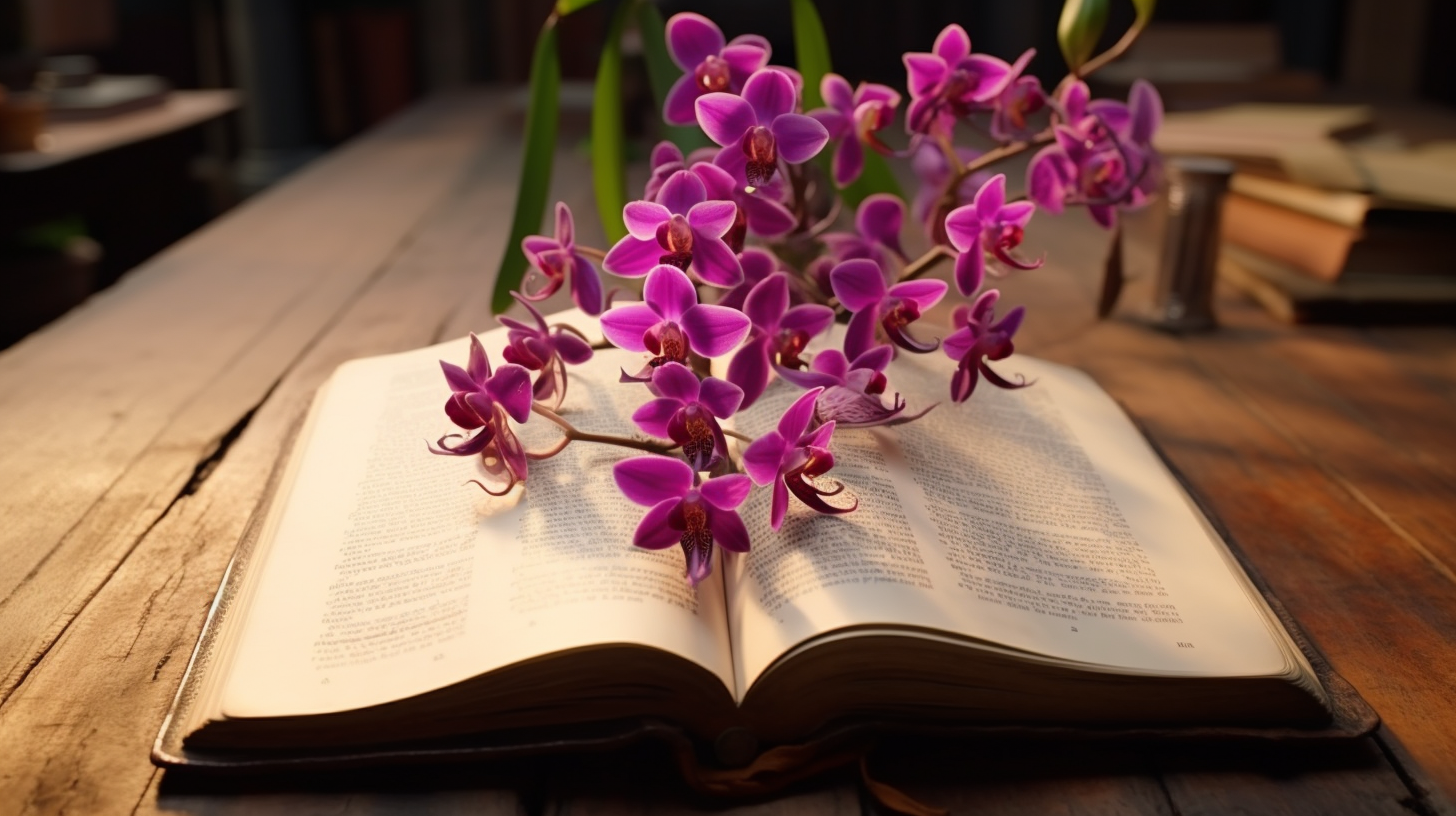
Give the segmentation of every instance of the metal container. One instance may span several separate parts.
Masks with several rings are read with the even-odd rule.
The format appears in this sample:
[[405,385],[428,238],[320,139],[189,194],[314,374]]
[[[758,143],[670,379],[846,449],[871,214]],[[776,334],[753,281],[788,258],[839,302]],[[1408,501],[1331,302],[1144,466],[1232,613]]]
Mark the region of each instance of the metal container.
[[1213,295],[1220,244],[1220,220],[1223,198],[1234,169],[1232,162],[1216,158],[1176,156],[1166,160],[1167,191],[1165,198],[1166,213],[1161,260],[1158,268],[1151,323],[1169,331],[1186,332],[1209,330],[1217,326],[1213,308]]

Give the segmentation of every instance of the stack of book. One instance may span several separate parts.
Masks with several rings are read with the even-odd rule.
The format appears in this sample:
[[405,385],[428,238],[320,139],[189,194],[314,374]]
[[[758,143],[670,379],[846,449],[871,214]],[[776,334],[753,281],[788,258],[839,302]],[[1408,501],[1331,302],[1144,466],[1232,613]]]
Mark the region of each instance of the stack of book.
[[1218,154],[1234,159],[1239,170],[1232,179],[1223,212],[1220,275],[1286,321],[1344,323],[1444,322],[1456,319],[1456,150],[1440,142],[1417,149],[1392,148],[1387,137],[1368,137],[1374,124],[1368,107],[1246,105],[1214,111],[1175,115],[1159,144],[1165,152]]

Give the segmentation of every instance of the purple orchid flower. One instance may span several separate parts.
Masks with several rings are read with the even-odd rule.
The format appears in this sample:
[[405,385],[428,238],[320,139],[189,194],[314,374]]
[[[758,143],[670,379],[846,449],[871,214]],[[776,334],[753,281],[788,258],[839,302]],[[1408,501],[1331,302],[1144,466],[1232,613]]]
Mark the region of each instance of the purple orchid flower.
[[1022,243],[1024,228],[1034,213],[1035,205],[1028,201],[1005,203],[1005,175],[999,174],[992,178],[978,191],[972,204],[955,209],[946,218],[945,227],[950,243],[959,253],[955,265],[955,278],[959,292],[969,297],[980,288],[986,271],[985,254],[989,252],[1002,265],[1023,270],[1041,267],[1043,260],[1027,261],[1015,257],[1011,252]]
[[900,236],[904,220],[905,208],[903,201],[891,194],[880,193],[867,196],[856,211],[855,232],[833,232],[824,234],[822,238],[831,256],[838,261],[866,258],[876,261],[889,277],[898,277],[898,271],[907,260],[901,245]]
[[592,357],[593,351],[589,342],[569,326],[548,327],[543,316],[529,301],[517,292],[511,292],[534,319],[534,325],[506,316],[497,317],[498,321],[508,328],[508,344],[501,354],[508,363],[519,365],[528,370],[539,372],[533,386],[534,400],[549,404],[553,409],[559,407],[565,396],[568,381],[565,364],[582,364]]
[[703,282],[722,287],[733,286],[742,280],[742,269],[733,250],[722,239],[733,226],[738,210],[732,201],[708,200],[706,189],[700,177],[683,169],[672,174],[657,192],[657,201],[633,201],[624,206],[623,219],[629,232],[606,255],[602,265],[609,271],[627,277],[640,277],[659,264],[668,264],[683,270],[691,269]]
[[1000,95],[1005,88],[1021,71],[1034,54],[1034,50],[1025,51],[1014,67],[997,58],[982,54],[972,54],[970,38],[961,26],[952,23],[937,36],[932,53],[908,52],[903,57],[911,100],[907,113],[907,130],[911,133],[949,136],[956,120],[965,117]]
[[533,267],[522,285],[522,293],[528,300],[537,301],[545,299],[558,290],[570,273],[572,299],[586,314],[597,315],[602,312],[603,294],[600,277],[594,265],[584,256],[576,251],[574,241],[574,220],[570,209],[563,201],[556,204],[555,233],[553,239],[542,236],[528,236],[522,240],[522,251]]
[[742,389],[744,407],[752,405],[762,394],[769,382],[773,368],[777,366],[796,369],[806,366],[801,357],[811,339],[826,330],[834,321],[834,310],[819,304],[803,304],[790,307],[790,277],[781,271],[764,279],[747,295],[743,310],[753,324],[753,336],[734,356],[727,372],[728,380]]
[[690,352],[711,358],[728,353],[742,341],[750,327],[750,321],[742,312],[716,305],[699,304],[696,290],[686,274],[674,266],[658,265],[648,273],[644,285],[644,302],[619,305],[608,310],[601,318],[601,328],[607,339],[615,345],[629,351],[648,352],[654,356],[647,365],[653,369],[668,362],[687,363]]
[[862,82],[854,90],[842,76],[831,73],[824,76],[820,86],[821,94],[828,106],[807,113],[825,126],[831,141],[838,143],[832,161],[832,172],[836,184],[842,188],[857,179],[863,170],[865,144],[886,155],[892,152],[875,134],[890,124],[901,99],[900,94],[889,86]]
[[1029,125],[1030,118],[1049,106],[1048,101],[1039,79],[1034,76],[1021,76],[1008,84],[994,103],[990,127],[991,136],[1001,142],[1033,139],[1039,129]]
[[906,281],[888,287],[878,264],[869,259],[853,259],[837,264],[829,274],[835,295],[846,309],[854,313],[846,330],[844,352],[849,358],[857,357],[875,345],[876,326],[882,327],[892,342],[908,351],[922,353],[933,351],[939,342],[925,344],[908,335],[908,326],[939,301],[949,288],[944,281],[929,279]]
[[737,285],[722,293],[717,301],[718,305],[742,311],[748,294],[757,284],[779,270],[781,265],[777,257],[768,250],[760,247],[746,247],[738,257],[744,272],[744,279]]
[[644,405],[633,414],[633,420],[644,432],[657,437],[670,439],[681,446],[684,455],[695,471],[706,471],[728,456],[726,439],[717,420],[730,418],[739,408],[744,396],[742,389],[730,382],[711,377],[700,380],[691,370],[679,363],[667,362],[652,372],[650,388],[658,396]]
[[830,489],[824,490],[816,482],[834,466],[834,457],[828,448],[836,423],[829,422],[810,429],[815,410],[815,404],[823,389],[816,388],[806,393],[793,403],[781,418],[776,429],[751,443],[743,455],[743,465],[753,482],[761,486],[773,484],[770,520],[773,530],[780,529],[787,510],[789,492],[793,493],[801,502],[820,513],[839,514],[850,512],[858,506],[857,500],[846,506],[831,505],[823,499],[844,493],[843,483],[830,480]]
[[687,582],[694,588],[712,573],[713,544],[732,552],[749,552],[750,544],[747,528],[737,511],[751,489],[750,477],[739,474],[724,475],[696,484],[697,475],[690,466],[680,460],[661,456],[649,456],[623,460],[613,467],[613,476],[620,490],[632,502],[650,508],[637,527],[633,540],[634,545],[649,550],[663,549],[677,542],[684,550]]
[[527,459],[524,449],[507,422],[507,417],[524,424],[530,417],[532,401],[531,381],[528,371],[519,365],[505,364],[493,372],[487,356],[478,338],[472,333],[467,367],[463,369],[457,365],[441,360],[441,366],[452,392],[445,405],[445,413],[457,426],[467,431],[479,430],[473,437],[448,433],[428,448],[434,454],[461,456],[481,455],[484,469],[493,482],[504,480],[505,486],[497,491],[478,481],[474,483],[492,495],[503,495],[527,476]]
[[697,162],[690,169],[704,184],[711,199],[733,201],[738,207],[737,218],[724,239],[735,252],[742,252],[745,232],[750,231],[763,238],[772,240],[784,236],[797,225],[797,217],[782,203],[783,187],[780,179],[776,178],[750,192],[727,171],[711,163]]
[[798,94],[790,75],[773,67],[755,72],[745,83],[741,97],[726,93],[709,93],[696,100],[697,121],[709,138],[723,147],[714,163],[751,187],[757,187],[766,183],[775,175],[779,158],[791,164],[798,164],[809,160],[819,153],[829,138],[824,126],[810,117],[796,113]]
[[712,92],[740,92],[750,75],[767,65],[772,51],[767,40],[759,35],[743,35],[726,44],[722,30],[708,18],[692,13],[677,13],[670,18],[665,27],[666,44],[671,58],[685,73],[671,88],[665,100],[663,115],[666,122],[676,125],[693,124],[695,117],[695,102],[702,95]]
[[807,370],[796,370],[779,367],[776,371],[786,380],[804,388],[822,388],[823,392],[816,403],[815,418],[820,423],[835,422],[839,428],[859,428],[902,424],[917,419],[936,406],[931,406],[916,414],[905,415],[906,402],[897,391],[888,406],[881,397],[887,390],[888,382],[883,372],[893,358],[893,346],[880,345],[863,352],[851,361],[838,349],[829,349],[815,354]]
[[[970,201],[992,174],[985,171],[979,171],[962,180],[953,192],[946,189],[954,177],[954,171],[939,146],[923,142],[911,157],[911,169],[921,183],[911,206],[912,216],[926,227],[926,234],[934,243],[945,244],[949,242],[944,229],[945,218],[951,210]],[[961,164],[969,163],[980,156],[980,152],[967,148],[955,148]]]
[[957,330],[944,340],[943,347],[947,355],[959,363],[951,382],[951,399],[960,403],[970,397],[981,374],[994,385],[1007,389],[1020,388],[1030,384],[1023,379],[1017,382],[1008,381],[989,367],[987,360],[1002,360],[1014,352],[1012,338],[1022,322],[1024,307],[1015,307],[999,321],[995,319],[994,308],[999,296],[998,290],[988,290],[980,295],[972,305],[962,305],[955,310],[952,320]]
[[1056,142],[1038,152],[1027,168],[1027,187],[1030,198],[1049,212],[1060,213],[1067,204],[1084,205],[1097,224],[1109,229],[1116,224],[1116,208],[1141,206],[1157,185],[1158,157],[1150,142],[1163,116],[1161,100],[1152,85],[1141,80],[1134,83],[1127,106],[1110,100],[1089,101],[1085,84],[1073,83],[1059,100],[1064,114],[1054,130]]

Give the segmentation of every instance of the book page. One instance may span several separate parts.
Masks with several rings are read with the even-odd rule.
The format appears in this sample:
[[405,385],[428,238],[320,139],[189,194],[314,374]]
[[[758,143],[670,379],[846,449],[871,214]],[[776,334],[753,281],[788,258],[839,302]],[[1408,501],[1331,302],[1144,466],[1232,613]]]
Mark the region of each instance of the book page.
[[[735,644],[739,689],[746,689],[776,658],[806,640],[843,627],[887,625],[940,630],[1064,660],[1146,673],[1239,676],[1281,675],[1291,666],[1243,584],[1174,479],[1117,405],[1081,372],[1018,355],[998,365],[1002,374],[1023,373],[1036,384],[1011,392],[983,382],[969,401],[958,406],[946,400],[953,363],[941,353],[919,357],[904,354],[888,370],[891,390],[905,393],[916,411],[930,398],[942,403],[920,420],[891,429],[840,430],[834,436],[835,469],[828,474],[859,495],[860,509],[843,516],[822,516],[793,500],[781,532],[769,530],[767,490],[756,491],[742,512],[752,534],[753,552],[735,560],[728,579],[730,627]],[[798,389],[776,382],[761,404],[767,415],[739,415],[736,427],[752,436],[770,429]]]
[[[526,659],[569,649],[612,643],[638,644],[673,652],[710,670],[734,689],[721,581],[707,581],[695,593],[686,585],[679,548],[650,552],[631,546],[632,533],[646,509],[629,503],[612,483],[611,464],[636,452],[619,447],[577,442],[549,460],[531,463],[526,486],[496,499],[466,481],[480,477],[478,457],[436,456],[425,445],[454,429],[441,408],[449,394],[438,359],[464,364],[469,345],[463,340],[402,354],[354,361],[339,368],[323,395],[314,434],[300,442],[304,457],[286,501],[245,625],[220,705],[227,716],[275,716],[345,710],[415,695]],[[618,384],[619,367],[641,365],[637,355],[607,350],[583,367],[574,367],[563,414],[581,430],[631,435],[630,412],[648,396],[641,386]],[[528,450],[546,449],[561,437],[553,424],[535,415],[518,431]],[[502,364],[503,330],[481,336],[493,364]],[[589,318],[570,322],[591,328]]]

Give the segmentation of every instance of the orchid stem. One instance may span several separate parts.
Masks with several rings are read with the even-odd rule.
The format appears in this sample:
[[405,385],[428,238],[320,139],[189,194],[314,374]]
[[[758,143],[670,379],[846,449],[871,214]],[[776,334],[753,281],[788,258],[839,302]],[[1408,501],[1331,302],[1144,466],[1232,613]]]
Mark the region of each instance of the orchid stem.
[[936,266],[942,260],[956,257],[951,249],[940,244],[936,244],[923,255],[906,265],[900,277],[901,281],[913,280],[921,276]]
[[606,350],[616,348],[609,340],[604,339],[592,344],[591,343],[590,348],[595,351],[598,350]]
[[606,255],[606,251],[590,247],[579,245],[575,245],[575,251],[581,254],[595,259],[600,262],[605,260]]
[[731,429],[723,428],[723,433],[727,436],[729,436],[741,441],[751,443],[755,441],[752,437],[746,435]]
[[659,454],[666,454],[678,446],[674,444],[648,441],[627,437],[591,433],[579,430],[568,421],[552,410],[539,403],[532,403],[532,411],[552,422],[562,429],[565,438],[568,442],[577,441],[614,445]]

